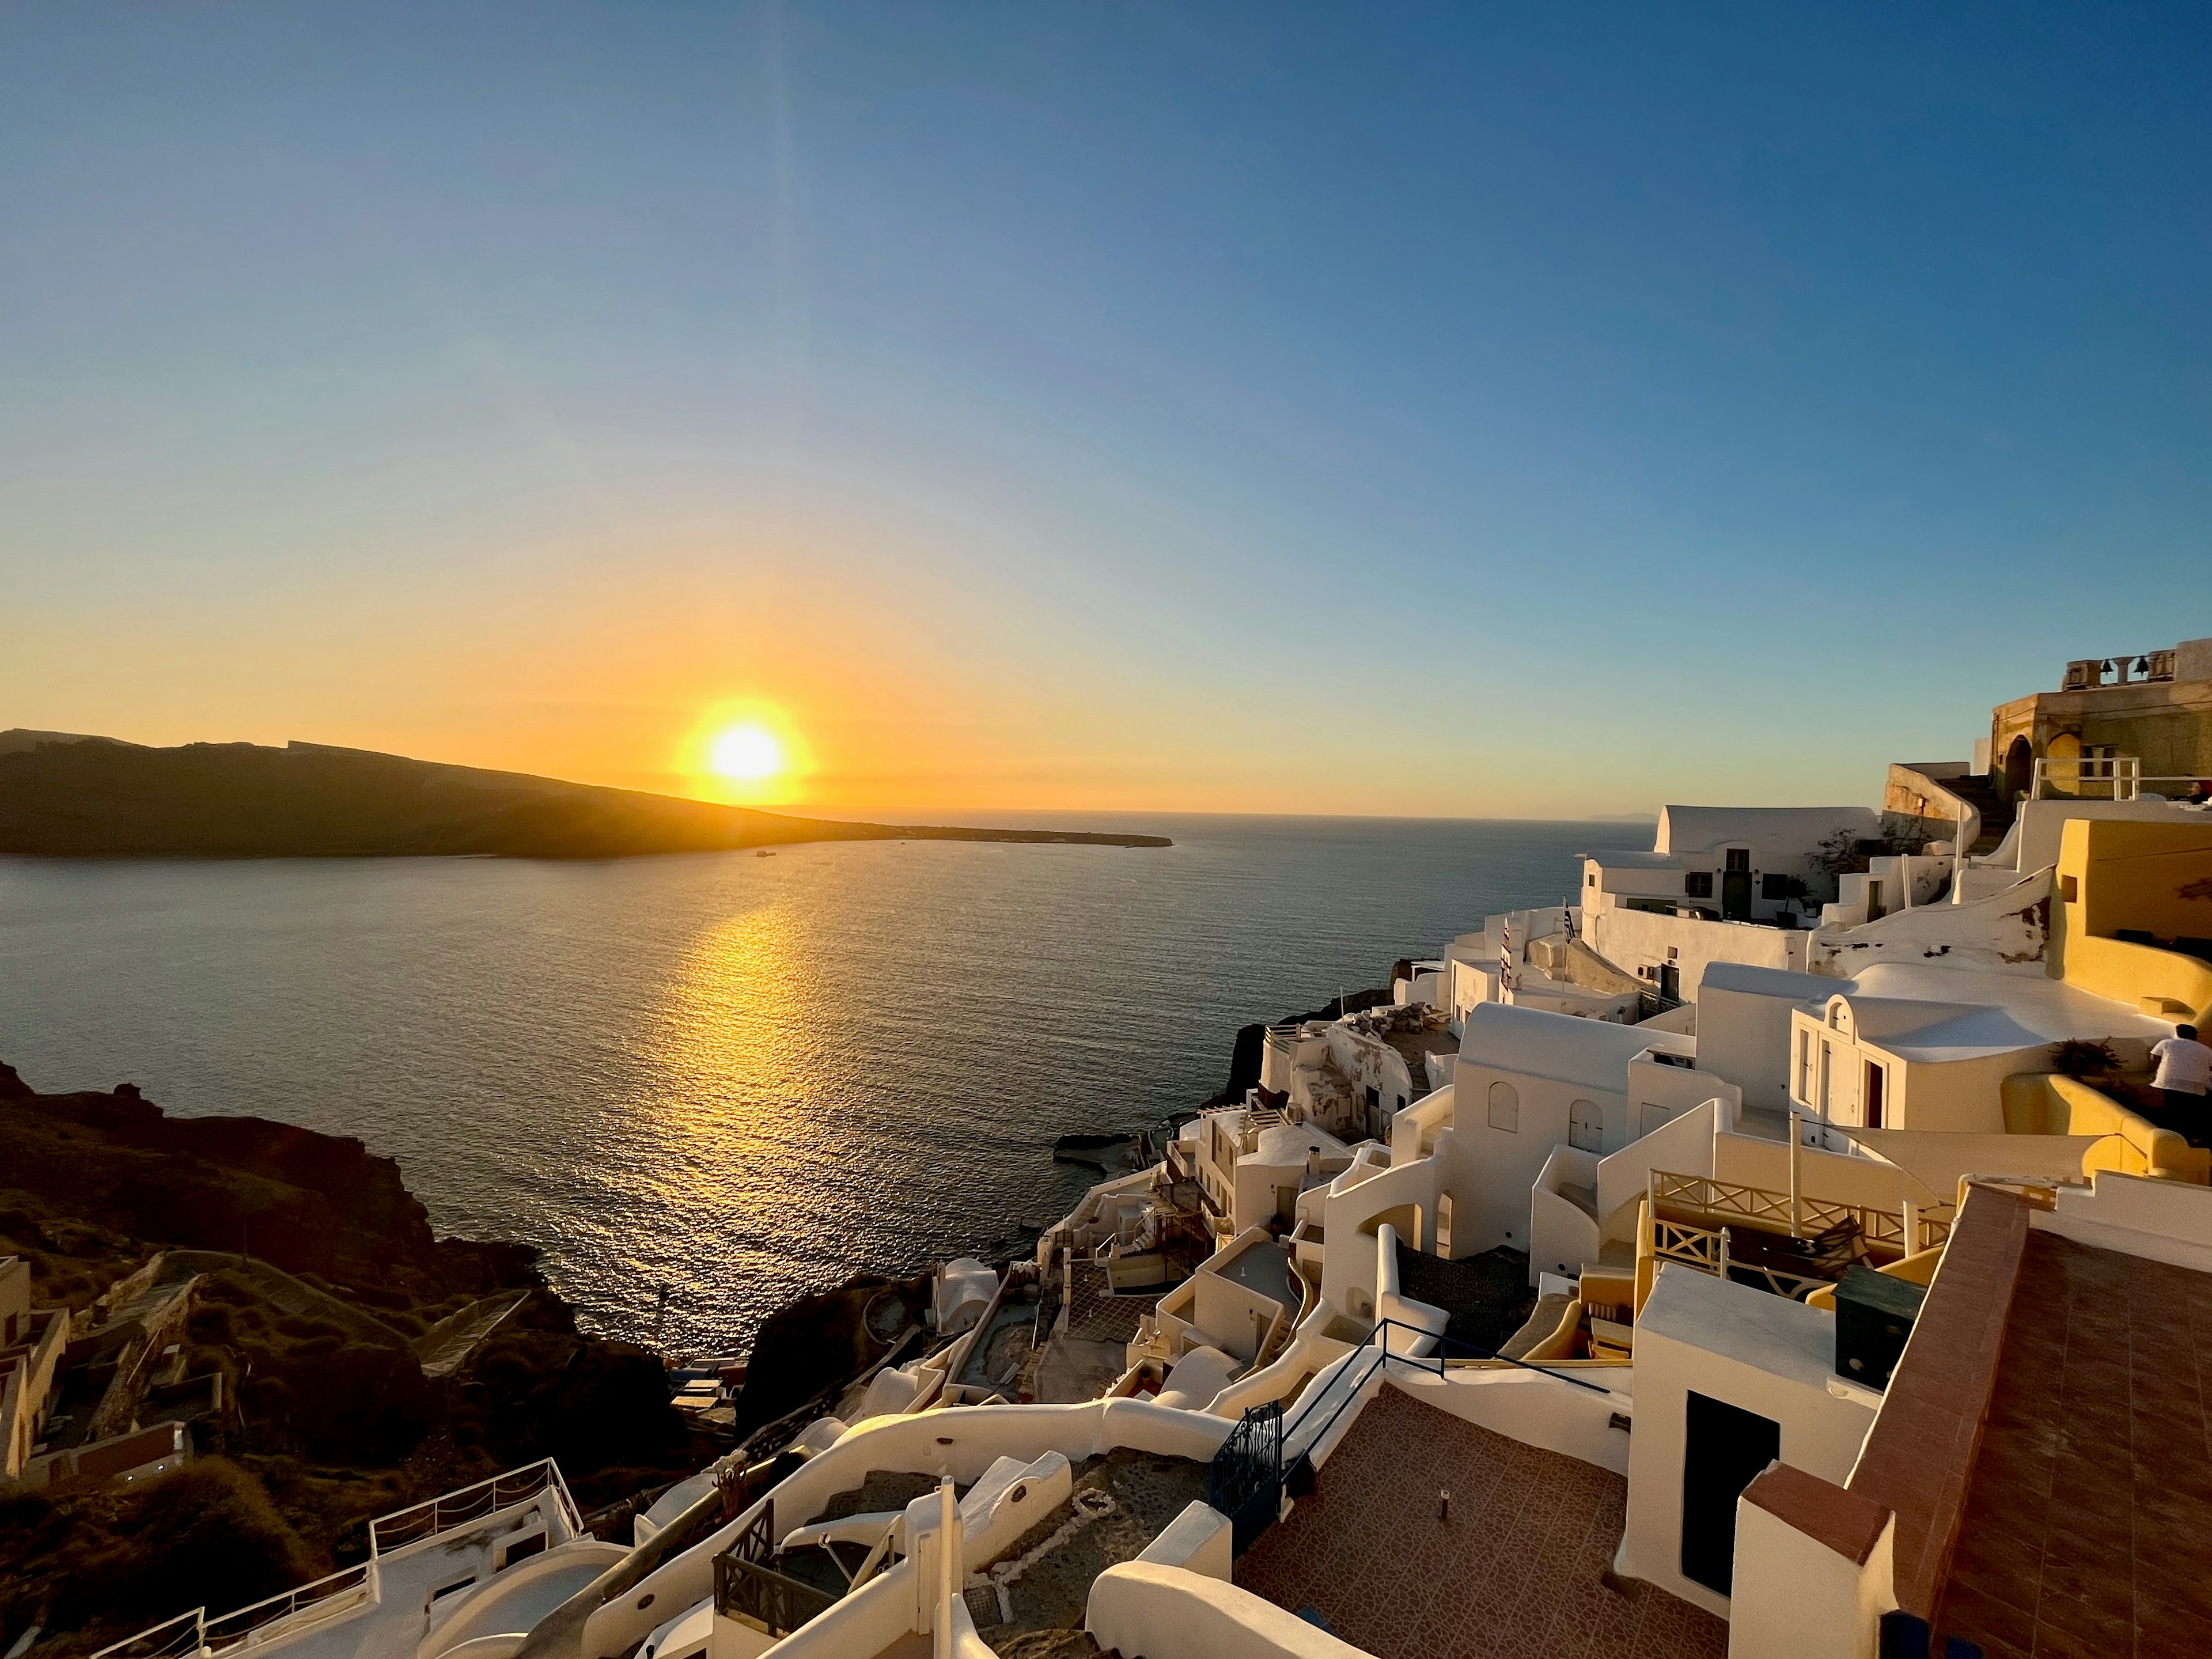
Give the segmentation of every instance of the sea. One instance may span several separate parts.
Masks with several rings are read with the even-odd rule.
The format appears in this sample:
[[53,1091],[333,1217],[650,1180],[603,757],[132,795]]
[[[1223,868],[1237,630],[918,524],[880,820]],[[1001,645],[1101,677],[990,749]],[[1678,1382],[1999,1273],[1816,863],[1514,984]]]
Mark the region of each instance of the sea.
[[1235,1030],[1386,983],[1394,960],[1433,954],[1492,912],[1567,899],[1583,851],[1649,846],[1650,823],[1002,813],[965,822],[1167,835],[1171,848],[926,842],[851,842],[592,862],[441,858],[207,861],[0,859],[0,1057],[47,1092],[133,1083],[174,1115],[255,1115],[358,1139],[397,1162],[440,1232],[530,1243],[586,1328],[689,1354],[743,1352],[763,1318],[791,1298],[863,1272],[910,1272],[960,1253],[1006,1254],[1069,1209],[1098,1173],[1052,1158],[1060,1135],[1135,1133],[1189,1110],[1225,1082]]

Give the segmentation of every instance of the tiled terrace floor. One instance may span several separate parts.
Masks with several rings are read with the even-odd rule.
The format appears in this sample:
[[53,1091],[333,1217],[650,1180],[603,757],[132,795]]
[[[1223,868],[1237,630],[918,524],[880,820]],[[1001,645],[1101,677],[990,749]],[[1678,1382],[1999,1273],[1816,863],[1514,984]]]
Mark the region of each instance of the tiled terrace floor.
[[1980,1644],[1988,1659],[2175,1659],[2212,1653],[2212,1423],[2205,1387],[2212,1382],[2212,1275],[2083,1245],[2048,1232],[2028,1234],[1989,1410],[1936,1624],[1938,1631]]
[[[1267,1532],[1235,1567],[1236,1583],[1294,1612],[1314,1607],[1338,1637],[1384,1659],[1723,1659],[1727,1625],[1647,1583],[1606,1580],[1625,1522],[1626,1480],[1606,1470],[1498,1436],[1385,1386],[1321,1470],[1317,1492],[1298,1501],[1290,1519]],[[1451,1492],[1450,1520],[1438,1520],[1438,1491]]]

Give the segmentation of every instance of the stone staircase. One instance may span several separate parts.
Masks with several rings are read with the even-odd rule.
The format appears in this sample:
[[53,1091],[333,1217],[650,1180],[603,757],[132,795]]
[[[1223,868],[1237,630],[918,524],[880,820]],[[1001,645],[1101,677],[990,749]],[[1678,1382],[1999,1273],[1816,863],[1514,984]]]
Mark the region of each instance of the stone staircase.
[[1966,850],[1972,856],[1984,856],[1995,851],[2017,817],[2014,804],[1984,777],[1969,776],[1942,779],[1943,787],[1976,808],[1981,817],[1981,833],[1973,845]]

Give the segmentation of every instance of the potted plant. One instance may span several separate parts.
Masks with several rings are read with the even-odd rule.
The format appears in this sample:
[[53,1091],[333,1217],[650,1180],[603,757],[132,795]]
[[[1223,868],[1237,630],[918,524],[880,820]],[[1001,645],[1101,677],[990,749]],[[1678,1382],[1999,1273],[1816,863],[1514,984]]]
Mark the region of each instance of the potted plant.
[[2106,1083],[2121,1067],[2121,1060],[2108,1042],[2081,1039],[2067,1039],[2054,1045],[2051,1054],[2052,1068],[2061,1075],[2082,1082]]

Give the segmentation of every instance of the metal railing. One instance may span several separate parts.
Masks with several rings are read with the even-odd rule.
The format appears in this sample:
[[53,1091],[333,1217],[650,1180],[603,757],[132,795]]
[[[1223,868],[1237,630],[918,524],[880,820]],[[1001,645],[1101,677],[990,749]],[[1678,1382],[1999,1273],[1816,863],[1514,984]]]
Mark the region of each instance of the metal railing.
[[328,1615],[345,1611],[366,1600],[374,1604],[378,1590],[377,1563],[372,1559],[316,1581],[203,1623],[202,1644],[213,1651],[245,1640],[254,1631],[299,1613],[314,1612]]
[[1951,1223],[1940,1218],[1916,1215],[1915,1240],[1908,1246],[1903,1213],[1799,1196],[1794,1221],[1789,1193],[1704,1177],[1654,1170],[1649,1176],[1648,1194],[1656,1225],[1661,1222],[1660,1206],[1668,1204],[1711,1215],[1736,1218],[1790,1236],[1802,1237],[1854,1223],[1870,1246],[1909,1255],[1942,1244],[1948,1239]]
[[550,1458],[517,1470],[507,1472],[374,1520],[370,1528],[372,1558],[471,1521],[479,1519],[550,1492],[556,1497],[564,1518],[574,1533],[582,1532],[580,1516],[556,1462]]
[[182,1659],[200,1651],[204,1645],[204,1607],[176,1617],[97,1651],[93,1659]]
[[[1445,1376],[1452,1360],[1445,1349],[1458,1350],[1467,1356],[1461,1364],[1496,1362],[1547,1376],[1593,1393],[1609,1395],[1612,1390],[1575,1375],[1520,1359],[1396,1320],[1387,1319],[1380,1322],[1346,1358],[1347,1361],[1373,1344],[1378,1349],[1314,1434],[1303,1442],[1303,1451],[1308,1453],[1324,1438],[1345,1408],[1354,1400],[1378,1370],[1394,1361]],[[1434,1352],[1424,1355],[1393,1352],[1388,1349],[1388,1334],[1395,1328],[1418,1339],[1432,1339],[1437,1346]],[[1330,1389],[1313,1395],[1285,1429],[1283,1438],[1286,1448],[1297,1440],[1308,1420]],[[1351,1372],[1349,1363],[1338,1373],[1339,1380]]]
[[1247,1409],[1207,1466],[1206,1503],[1232,1522],[1232,1554],[1240,1554],[1278,1517],[1283,1480],[1285,1434],[1281,1403],[1271,1401]]
[[837,1605],[837,1597],[761,1562],[726,1554],[714,1557],[714,1611],[726,1618],[747,1620],[773,1637],[787,1636]]
[[2196,786],[2201,780],[2200,775],[2143,775],[2140,757],[2125,755],[2045,757],[2035,760],[2031,786],[2031,798],[2039,799],[2052,798],[2054,792],[2063,792],[2060,798],[2081,799],[2089,791],[2106,791],[2115,802],[2140,800],[2145,783]]
[[795,1592],[800,1590],[821,1591],[775,1571],[769,1565],[776,1554],[781,1535],[775,1521],[775,1502],[772,1493],[763,1498],[736,1536],[714,1562],[714,1602],[719,1613],[754,1621],[773,1637],[787,1633],[823,1609],[807,1610]]

